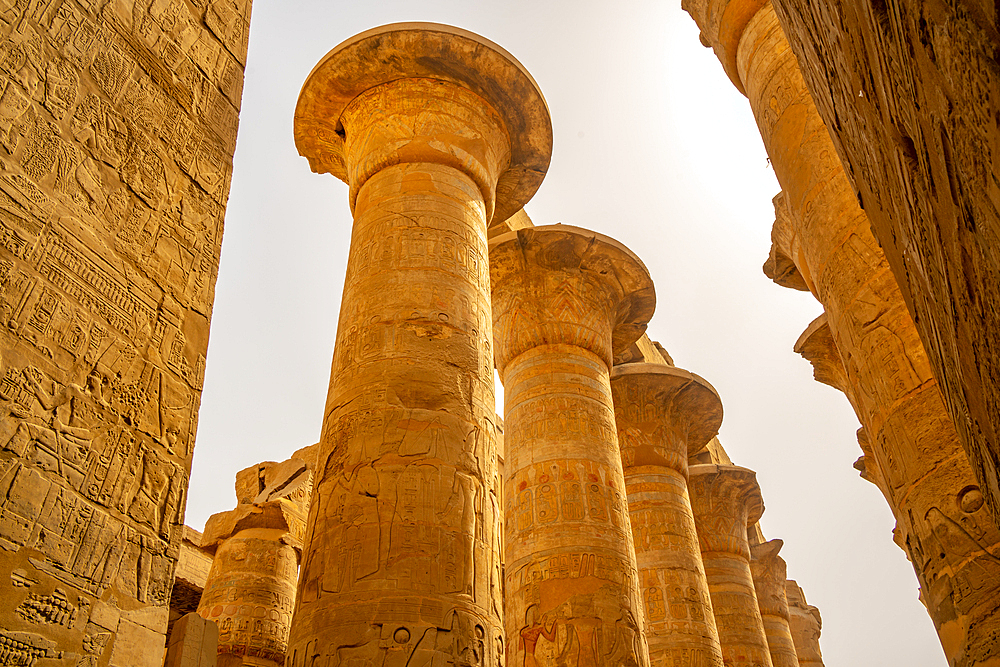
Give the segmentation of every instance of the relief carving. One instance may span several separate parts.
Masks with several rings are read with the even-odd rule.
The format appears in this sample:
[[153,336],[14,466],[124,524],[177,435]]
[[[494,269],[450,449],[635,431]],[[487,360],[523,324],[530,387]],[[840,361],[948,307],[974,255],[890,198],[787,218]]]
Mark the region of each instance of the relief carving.
[[[118,626],[96,630],[87,624],[89,599],[113,594],[126,601],[124,607],[151,618],[165,611],[177,553],[203,373],[209,315],[221,240],[221,225],[236,124],[235,108],[243,72],[204,20],[205,11],[176,0],[159,0],[140,9],[162,23],[153,29],[123,13],[123,4],[105,1],[15,0],[0,5],[0,545],[9,558],[11,582],[27,594],[0,605],[4,664],[28,664],[57,656],[49,641],[62,631],[59,648],[86,667],[109,664],[151,666],[164,629],[153,621],[129,622],[127,634],[144,638],[133,651],[117,641]],[[211,161],[200,158],[204,142],[211,143]],[[190,60],[210,68],[205,75]]]

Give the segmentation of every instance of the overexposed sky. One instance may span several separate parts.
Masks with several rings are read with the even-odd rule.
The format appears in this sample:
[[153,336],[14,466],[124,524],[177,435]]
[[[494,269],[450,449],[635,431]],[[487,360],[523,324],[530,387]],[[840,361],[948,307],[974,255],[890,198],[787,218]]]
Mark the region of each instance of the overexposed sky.
[[735,463],[756,470],[767,508],[761,523],[767,538],[782,538],[789,572],[824,616],[822,647],[827,667],[940,667],[946,664],[931,622],[917,598],[917,581],[902,551],[892,543],[893,518],[876,487],[860,479],[851,464],[862,454],[854,437],[858,424],[843,394],[813,381],[811,365],[792,351],[796,338],[822,310],[811,295],[779,287],[762,275],[773,219],[771,199],[778,191],[747,102],[730,83],[712,52],[699,44],[696,26],[676,0],[637,0],[630,3],[454,0],[382,0],[370,3],[323,0],[254,0],[246,81],[186,521],[200,531],[209,515],[235,507],[235,472],[263,460],[279,461],[319,438],[352,223],[344,183],[312,173],[293,147],[292,122],[298,91],[313,66],[334,46],[358,32],[393,21],[434,21],[472,30],[503,46],[530,71],[550,104],[555,150],[547,177],[526,210],[537,225],[565,222],[617,238],[643,259],[656,282],[657,309],[647,333],[665,346],[678,366],[707,378],[721,394],[726,411],[720,437]]

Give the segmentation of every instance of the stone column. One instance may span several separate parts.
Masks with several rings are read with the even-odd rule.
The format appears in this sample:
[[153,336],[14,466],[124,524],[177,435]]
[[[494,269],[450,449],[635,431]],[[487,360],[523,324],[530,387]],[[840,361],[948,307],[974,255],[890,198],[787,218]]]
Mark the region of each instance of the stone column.
[[312,492],[312,474],[302,460],[291,459],[282,463],[263,463],[237,473],[236,491],[239,503],[236,509],[212,515],[206,524],[201,547],[215,553],[198,608],[198,614],[218,625],[218,667],[238,667],[245,665],[280,667],[284,665],[306,519]]
[[490,289],[487,261],[487,225],[511,216],[533,195],[549,163],[551,132],[546,104],[530,75],[505,50],[472,33],[437,24],[395,24],[365,32],[333,49],[315,68],[304,85],[295,115],[296,145],[315,171],[331,173],[348,183],[354,224],[320,447],[320,471],[307,531],[307,542],[290,642],[289,665],[362,664],[498,663],[503,650]]
[[785,589],[786,577],[786,563],[778,554],[783,544],[783,540],[776,539],[751,546],[751,569],[756,593],[773,667],[799,667],[798,661],[789,623],[789,612]]
[[824,667],[819,642],[822,626],[822,621],[819,609],[807,603],[804,593],[794,580],[786,580],[785,585],[786,597],[788,606],[790,629],[794,644],[799,667]]
[[496,363],[505,387],[506,607],[509,664],[532,667],[548,654],[582,667],[650,664],[643,633],[643,614],[609,379],[614,352],[623,351],[641,335],[655,305],[653,286],[644,264],[624,246],[609,238],[570,226],[554,225],[519,230],[496,237],[490,244],[490,265],[493,288]]
[[688,457],[702,448],[717,433],[722,420],[722,402],[713,388],[701,378],[678,368],[649,363],[632,363],[616,366],[612,373],[612,386],[631,525],[645,613],[645,631],[653,667],[693,663],[704,667],[722,667],[723,659],[687,486]]
[[704,42],[712,44],[731,78],[747,95],[784,196],[776,204],[776,247],[768,264],[777,269],[776,257],[788,258],[806,286],[824,306],[831,335],[839,352],[850,396],[886,485],[888,499],[898,523],[899,541],[914,564],[926,604],[951,665],[958,667],[1000,658],[1000,646],[994,638],[1000,629],[1000,558],[1000,532],[985,509],[974,473],[945,406],[925,350],[898,286],[816,108],[770,2],[755,0],[689,0],[686,6],[701,27]]
[[759,520],[764,508],[755,472],[738,466],[709,464],[691,466],[689,470],[689,490],[711,599],[726,667],[773,667],[750,568],[750,550],[746,528]]

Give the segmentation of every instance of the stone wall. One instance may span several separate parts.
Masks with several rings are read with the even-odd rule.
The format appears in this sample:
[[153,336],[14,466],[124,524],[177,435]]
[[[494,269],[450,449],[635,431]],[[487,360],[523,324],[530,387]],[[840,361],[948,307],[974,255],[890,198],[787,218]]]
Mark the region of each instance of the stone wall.
[[137,667],[162,663],[170,591],[182,536],[182,521],[200,398],[247,46],[250,0],[8,0],[0,3],[0,468],[0,630],[6,664],[31,664],[43,657],[46,665]]
[[996,156],[1000,155],[1000,8],[993,0],[843,3],[830,0],[774,0],[775,8],[813,97],[916,322],[949,409],[994,515],[1000,517],[1000,432],[1000,224],[1000,177]]

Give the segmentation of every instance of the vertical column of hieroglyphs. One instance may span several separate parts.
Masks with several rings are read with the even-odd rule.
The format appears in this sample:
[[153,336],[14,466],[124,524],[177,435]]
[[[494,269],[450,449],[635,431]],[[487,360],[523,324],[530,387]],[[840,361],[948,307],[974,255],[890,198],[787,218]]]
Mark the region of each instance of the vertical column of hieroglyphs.
[[783,232],[774,236],[779,254],[792,262],[805,284],[825,307],[827,324],[842,361],[843,375],[871,452],[870,468],[884,479],[887,498],[898,522],[899,540],[913,563],[923,591],[922,598],[937,628],[945,653],[953,666],[973,665],[999,656],[1000,608],[994,603],[1000,593],[1000,533],[983,505],[983,497],[931,371],[931,366],[895,280],[840,163],[830,137],[805,86],[796,61],[769,2],[754,0],[705,0],[689,3],[707,44],[712,43],[731,78],[746,92],[783,192]]
[[237,473],[236,488],[239,503],[236,509],[212,515],[206,524],[202,547],[215,553],[198,608],[201,616],[218,624],[218,667],[238,667],[246,663],[263,667],[280,667],[284,664],[307,514],[312,492],[312,474],[303,460],[293,458],[281,463],[262,463]]
[[160,665],[194,439],[247,47],[250,0],[16,0],[0,3],[0,401],[0,641],[9,664],[27,664],[61,654],[84,665]]
[[506,534],[505,591],[507,650],[509,665],[559,664],[593,667],[622,664],[649,665],[649,656],[643,634],[643,614],[609,379],[614,352],[622,352],[641,335],[655,307],[654,289],[646,268],[628,249],[609,238],[567,225],[553,225],[519,230],[496,237],[490,243],[490,269],[493,287],[496,364],[504,385]]
[[803,591],[794,580],[786,580],[785,585],[787,604],[789,612],[789,623],[799,667],[824,667],[819,641],[822,628],[822,619],[818,608],[808,604]]
[[772,665],[749,562],[751,557],[746,528],[760,519],[764,509],[755,473],[745,468],[729,465],[706,464],[691,466],[689,470],[690,495],[706,574],[725,664],[729,667],[768,667]]
[[765,542],[751,545],[751,569],[756,593],[773,667],[799,667],[795,647],[790,629],[788,603],[786,597],[786,562],[777,554],[783,545],[782,539],[775,539]]
[[354,225],[320,448],[317,482],[307,526],[307,541],[289,643],[289,665],[497,664],[503,653],[503,618],[490,290],[486,240],[489,221],[507,219],[533,195],[548,165],[551,135],[547,106],[532,78],[507,52],[477,35],[435,24],[397,24],[366,32],[333,49],[312,72],[303,89],[295,117],[296,144],[316,172],[329,172],[349,182]]
[[687,486],[688,457],[701,449],[717,433],[722,420],[722,403],[714,389],[701,378],[678,368],[648,363],[632,363],[616,366],[611,377],[616,418],[632,530],[645,613],[645,631],[653,667],[671,667],[676,664],[722,667],[723,659]]

